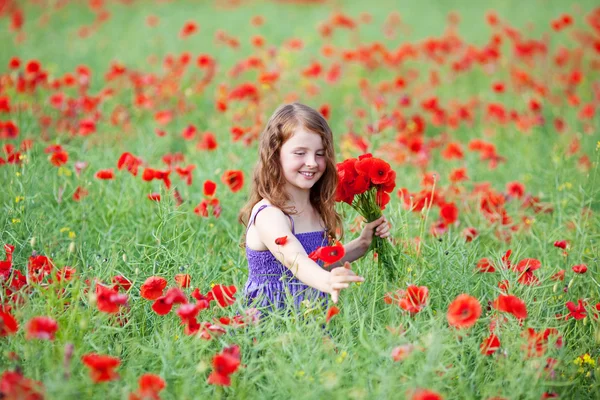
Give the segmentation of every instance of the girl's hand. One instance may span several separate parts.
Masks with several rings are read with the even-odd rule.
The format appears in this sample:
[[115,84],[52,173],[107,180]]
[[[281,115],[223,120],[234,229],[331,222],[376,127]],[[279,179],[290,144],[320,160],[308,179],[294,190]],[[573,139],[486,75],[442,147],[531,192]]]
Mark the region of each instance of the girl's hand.
[[390,225],[385,216],[381,216],[380,218],[365,225],[359,237],[359,239],[365,248],[369,248],[371,244],[374,235],[378,236],[382,238],[386,238],[390,236]]
[[329,278],[330,278],[328,283],[330,288],[329,292],[334,303],[337,303],[339,298],[339,294],[342,289],[348,288],[351,282],[364,282],[364,277],[358,276],[350,269],[350,263],[345,263],[343,267],[334,268],[330,273]]

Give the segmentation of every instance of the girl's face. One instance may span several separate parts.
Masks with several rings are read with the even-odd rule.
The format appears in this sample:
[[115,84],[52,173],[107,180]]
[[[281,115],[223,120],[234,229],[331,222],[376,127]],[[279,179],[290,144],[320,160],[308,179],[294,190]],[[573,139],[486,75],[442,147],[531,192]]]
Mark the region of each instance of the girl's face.
[[299,189],[310,190],[315,183],[319,180],[325,171],[326,167],[326,153],[320,135],[307,130],[304,127],[300,126],[295,129],[293,134],[282,146],[280,150],[280,164],[288,185]]

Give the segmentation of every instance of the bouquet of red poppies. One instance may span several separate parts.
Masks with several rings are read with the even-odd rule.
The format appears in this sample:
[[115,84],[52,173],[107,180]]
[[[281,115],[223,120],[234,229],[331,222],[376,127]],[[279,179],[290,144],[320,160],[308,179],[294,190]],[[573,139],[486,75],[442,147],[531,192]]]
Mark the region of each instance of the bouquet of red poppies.
[[[395,187],[396,174],[386,161],[374,157],[370,154],[365,154],[358,157],[358,159],[352,158],[337,164],[338,181],[336,201],[347,203],[369,222],[376,220],[382,216],[382,211],[389,202],[391,193]],[[392,279],[397,278],[397,270],[394,258],[394,249],[389,240],[374,236],[370,249],[376,251],[379,267],[384,269],[388,277]]]

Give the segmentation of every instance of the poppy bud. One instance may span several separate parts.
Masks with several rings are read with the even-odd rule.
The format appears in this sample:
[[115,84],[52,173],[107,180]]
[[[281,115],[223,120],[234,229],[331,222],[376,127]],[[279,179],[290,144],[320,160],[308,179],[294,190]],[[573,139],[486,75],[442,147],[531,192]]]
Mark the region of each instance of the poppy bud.
[[127,255],[124,253],[123,252],[122,258],[123,262],[127,262]]
[[556,292],[558,287],[558,283],[556,283],[553,287],[553,292]]
[[571,279],[569,282],[567,287],[570,288],[574,282],[574,279]]
[[34,235],[30,240],[30,245],[33,249],[34,248],[36,243],[36,239]]
[[69,246],[69,253],[73,253],[75,250],[75,243],[73,242],[71,242]]

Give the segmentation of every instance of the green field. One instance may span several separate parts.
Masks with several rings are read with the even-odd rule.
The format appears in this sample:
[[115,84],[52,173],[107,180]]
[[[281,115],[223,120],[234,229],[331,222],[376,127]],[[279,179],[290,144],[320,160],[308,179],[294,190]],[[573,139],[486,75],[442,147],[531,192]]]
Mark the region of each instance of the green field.
[[[540,399],[555,395],[567,399],[600,399],[600,218],[599,150],[600,143],[600,10],[594,1],[322,1],[131,1],[0,1],[0,201],[0,245],[14,245],[13,262],[0,264],[0,375],[0,397],[19,398],[5,375],[10,370],[41,383],[46,398],[128,398],[145,372],[161,376],[167,384],[160,399],[235,398],[419,398],[418,389],[429,389],[445,399]],[[241,327],[226,326],[218,319],[246,313],[240,298],[248,275],[238,211],[246,203],[257,153],[256,137],[274,110],[289,100],[329,110],[328,121],[334,133],[337,162],[369,152],[388,161],[397,174],[396,189],[384,213],[391,222],[401,279],[385,282],[370,253],[352,266],[366,281],[341,292],[338,313],[325,325],[326,309],[308,305],[299,311],[261,315],[260,322]],[[190,274],[191,286],[182,290],[189,297],[195,287],[204,295],[217,285],[236,285],[236,303],[223,308],[214,302],[198,315],[198,321],[220,325],[225,333],[187,335],[176,312],[159,317],[139,291],[150,276],[164,277],[173,288],[176,274]],[[483,310],[474,326],[459,331],[449,326],[446,311],[456,297],[464,293],[477,298]],[[131,281],[126,303],[114,314],[99,310],[95,286],[120,275]],[[230,345],[239,345],[242,363],[225,386],[207,383],[215,355]],[[383,300],[385,295],[412,284],[429,288],[428,303],[415,315]],[[120,358],[116,379],[95,384],[81,358],[91,352]],[[164,157],[181,154],[180,168],[194,165],[189,185],[172,164],[170,189],[159,179],[143,181],[144,168],[168,170]],[[51,341],[28,337],[28,321],[37,316],[51,317],[59,326]],[[193,211],[204,199],[203,182],[216,181],[220,214],[204,217]],[[524,301],[528,315],[522,321],[492,305],[505,292]],[[355,210],[338,203],[347,242],[358,235]],[[28,267],[36,254],[50,257],[49,275],[35,279]],[[143,160],[136,177],[116,164],[125,151]],[[512,267],[527,258],[541,261],[536,271],[516,271],[501,260],[510,248]],[[233,192],[221,179],[230,170],[243,171],[243,189]],[[481,344],[493,332],[501,340],[498,350],[482,355]],[[456,205],[458,218],[448,222],[440,212],[444,203]],[[417,210],[413,205],[434,192],[441,201]],[[71,279],[57,281],[55,272],[66,266],[76,269]],[[207,132],[213,133],[218,146],[212,151],[201,147]],[[197,22],[197,32],[183,38],[180,32],[186,21]],[[477,263],[488,257],[496,272],[479,273]],[[255,96],[238,98],[233,94],[246,83]],[[59,163],[52,145],[60,145],[69,158]],[[113,169],[114,180],[97,179],[96,172]],[[198,56],[210,56],[213,67],[198,66]],[[13,285],[17,270],[25,277],[21,288]],[[478,231],[472,241],[465,240],[466,227]],[[7,313],[19,323],[16,332],[8,326]],[[191,139],[183,136],[190,124],[198,130]],[[307,70],[316,63],[323,71],[311,75]],[[399,345],[408,355],[394,361]],[[588,272],[576,273],[571,267],[584,264]],[[252,44],[258,34],[265,42],[261,48]],[[20,11],[24,24],[11,27]],[[566,305],[582,301],[578,313]],[[76,188],[88,194],[75,201]],[[259,15],[265,21],[258,27],[252,20]],[[552,27],[565,16],[573,21]],[[239,141],[231,129],[245,131]],[[160,194],[160,201],[148,200],[151,193]],[[554,243],[566,239],[566,250]],[[466,179],[455,178],[463,167]],[[554,275],[564,269],[564,281]],[[507,291],[497,286],[506,279]],[[172,116],[161,122],[161,112]],[[528,282],[521,273],[534,274]]]

